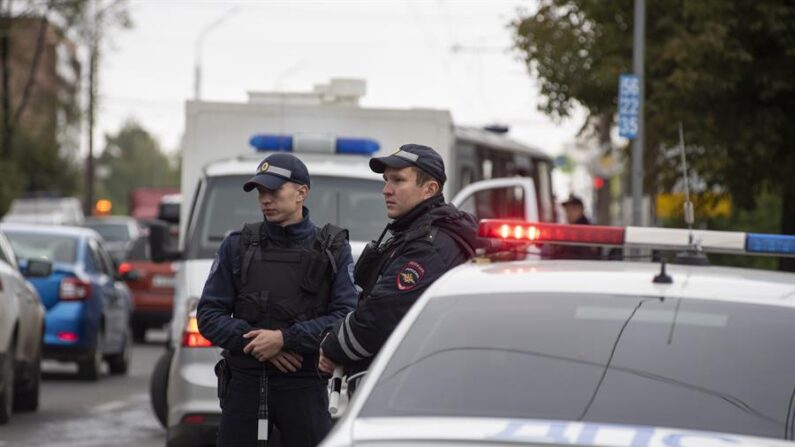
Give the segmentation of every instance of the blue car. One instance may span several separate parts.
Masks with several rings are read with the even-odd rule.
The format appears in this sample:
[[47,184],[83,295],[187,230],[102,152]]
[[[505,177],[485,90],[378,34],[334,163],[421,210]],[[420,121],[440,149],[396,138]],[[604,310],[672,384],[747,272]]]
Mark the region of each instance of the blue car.
[[19,258],[50,260],[53,266],[50,276],[29,279],[37,290],[46,309],[42,358],[78,363],[78,375],[87,380],[97,380],[100,374],[103,361],[108,361],[110,374],[125,374],[129,366],[132,348],[132,333],[130,327],[132,308],[131,293],[119,275],[104,246],[100,235],[92,229],[78,227],[3,223],[0,227],[6,235]]

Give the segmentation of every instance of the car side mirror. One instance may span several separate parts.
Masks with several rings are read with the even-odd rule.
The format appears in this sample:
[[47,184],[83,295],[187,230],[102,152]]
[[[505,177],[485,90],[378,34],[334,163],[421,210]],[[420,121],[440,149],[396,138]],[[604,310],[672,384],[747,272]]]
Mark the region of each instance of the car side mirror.
[[49,276],[52,272],[52,262],[46,260],[32,259],[27,260],[27,266],[25,270],[25,276],[30,278],[39,277],[45,277]]
[[180,251],[169,249],[173,246],[171,243],[171,235],[169,229],[168,224],[162,221],[153,221],[149,228],[149,239],[151,259],[155,262],[165,262],[179,259],[181,255]]
[[137,270],[133,269],[132,265],[130,263],[124,262],[117,267],[116,271],[116,275],[117,279],[125,282],[134,281],[141,279],[141,273]]

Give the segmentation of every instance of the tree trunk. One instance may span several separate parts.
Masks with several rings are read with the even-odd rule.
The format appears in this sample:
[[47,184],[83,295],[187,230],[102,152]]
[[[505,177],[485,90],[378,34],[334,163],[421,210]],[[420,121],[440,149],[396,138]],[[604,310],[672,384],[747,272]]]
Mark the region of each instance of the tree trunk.
[[2,79],[2,89],[0,101],[0,106],[2,109],[2,129],[0,129],[0,149],[3,159],[10,159],[12,155],[11,146],[11,121],[12,117],[11,112],[10,69],[9,60],[10,56],[9,52],[10,48],[9,36],[10,30],[10,17],[2,17],[0,24],[0,68]]
[[[601,188],[595,190],[595,195],[594,218],[595,223],[602,225],[611,225],[610,207],[612,199],[611,192],[610,179],[603,177],[604,181]],[[611,114],[603,113],[598,118],[597,128],[598,136],[599,149],[603,155],[612,150],[612,146],[610,133],[612,122]]]
[[44,46],[48,24],[48,16],[53,1],[48,2],[46,10],[42,19],[37,37],[36,45],[30,68],[28,77],[17,109],[14,113],[13,120],[10,121],[10,128],[9,133],[13,134],[14,130],[19,123],[21,116],[25,109],[28,103],[32,89],[35,84],[36,73]]

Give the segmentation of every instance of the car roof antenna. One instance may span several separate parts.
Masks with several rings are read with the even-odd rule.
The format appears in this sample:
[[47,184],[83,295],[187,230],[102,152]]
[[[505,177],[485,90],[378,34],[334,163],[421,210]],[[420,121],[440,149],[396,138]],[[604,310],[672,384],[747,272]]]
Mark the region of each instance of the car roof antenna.
[[682,164],[682,173],[684,182],[685,194],[685,200],[683,206],[684,218],[688,228],[688,249],[677,254],[673,262],[678,264],[699,265],[709,265],[709,261],[703,252],[699,243],[695,240],[693,231],[694,215],[694,207],[690,200],[689,181],[682,124],[680,120],[679,125],[680,149]]

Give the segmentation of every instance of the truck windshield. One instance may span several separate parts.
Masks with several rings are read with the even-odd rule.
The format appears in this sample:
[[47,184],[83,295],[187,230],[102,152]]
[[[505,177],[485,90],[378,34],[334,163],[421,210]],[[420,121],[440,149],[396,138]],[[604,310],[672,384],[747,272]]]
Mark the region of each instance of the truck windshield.
[[[313,176],[311,190],[305,205],[310,211],[310,219],[319,226],[331,223],[348,229],[351,241],[367,241],[377,238],[387,221],[385,207],[382,194],[382,181],[365,179]],[[246,193],[241,186],[251,177],[235,175],[209,178],[197,203],[199,209],[188,235],[186,246],[186,254],[188,259],[205,258],[212,258],[224,238],[229,232],[241,229],[246,222],[254,222],[263,220],[258,206],[256,192]]]

